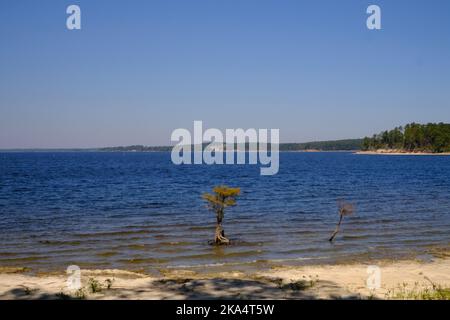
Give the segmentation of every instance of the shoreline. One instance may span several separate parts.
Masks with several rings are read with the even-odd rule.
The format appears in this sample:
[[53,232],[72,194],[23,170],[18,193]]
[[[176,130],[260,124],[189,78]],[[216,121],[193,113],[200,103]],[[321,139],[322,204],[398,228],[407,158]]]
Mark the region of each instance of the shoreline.
[[363,155],[405,155],[424,156],[449,156],[450,152],[435,153],[427,152],[405,152],[397,150],[387,150],[381,149],[383,150],[369,151],[358,151],[354,152],[354,154]]
[[[191,270],[177,269],[161,271],[161,277],[130,271],[113,269],[101,270],[81,270],[82,289],[70,291],[66,286],[67,276],[61,273],[30,275],[20,268],[0,269],[0,299],[156,299],[216,299],[220,298],[231,299],[403,299],[421,292],[427,292],[440,285],[450,295],[450,257],[444,256],[427,262],[415,260],[381,261],[374,263],[358,263],[338,265],[327,264],[299,266],[277,266],[267,270],[257,270],[250,272],[235,271],[198,273]],[[380,271],[380,288],[371,290],[367,288],[368,270],[369,265],[376,265]]]

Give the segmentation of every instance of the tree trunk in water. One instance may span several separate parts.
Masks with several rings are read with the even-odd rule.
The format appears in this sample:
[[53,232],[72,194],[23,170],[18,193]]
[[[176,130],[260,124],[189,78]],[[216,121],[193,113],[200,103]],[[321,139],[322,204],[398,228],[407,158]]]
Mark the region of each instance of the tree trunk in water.
[[343,215],[340,215],[340,218],[336,228],[329,240],[331,242],[332,242],[334,238],[337,234],[339,231],[340,225],[342,221],[343,217]]
[[214,243],[218,245],[229,244],[230,240],[225,237],[224,231],[220,223],[219,222],[216,226],[215,237]]

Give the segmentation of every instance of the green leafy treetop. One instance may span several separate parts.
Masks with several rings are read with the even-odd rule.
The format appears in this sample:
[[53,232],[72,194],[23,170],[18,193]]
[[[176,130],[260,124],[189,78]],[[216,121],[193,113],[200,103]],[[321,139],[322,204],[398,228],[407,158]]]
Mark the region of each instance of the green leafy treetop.
[[222,223],[224,216],[225,207],[236,206],[236,197],[240,195],[240,188],[231,188],[227,186],[216,186],[213,190],[213,194],[207,193],[203,194],[203,199],[207,202],[208,208],[215,212],[216,216],[216,229],[214,243],[217,245],[229,244],[231,242],[225,236],[224,231],[222,227]]

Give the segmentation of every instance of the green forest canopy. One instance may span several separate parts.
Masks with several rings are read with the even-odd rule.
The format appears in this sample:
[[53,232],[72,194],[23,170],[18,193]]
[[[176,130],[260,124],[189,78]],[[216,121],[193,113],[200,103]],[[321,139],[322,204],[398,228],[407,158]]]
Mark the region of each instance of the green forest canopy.
[[[344,140],[322,141],[300,143],[279,143],[279,151],[301,151],[310,150],[333,151],[348,151],[359,150],[361,149],[362,139],[348,139]],[[132,146],[111,147],[103,148],[99,149],[99,151],[128,152],[134,151],[135,152],[164,151],[169,152],[173,149],[171,146],[162,146],[158,147],[138,145],[134,145]],[[204,148],[209,144],[204,144],[203,147]],[[246,148],[248,151],[248,146],[246,143]]]
[[[450,152],[450,124],[442,123],[434,123],[422,124],[413,123],[403,126],[397,127],[389,131],[385,131],[363,139],[352,139],[298,143],[280,143],[279,148],[280,151],[302,151],[309,150],[332,151],[345,151],[362,150],[367,151],[381,149],[392,149],[413,152],[431,152],[435,153]],[[172,151],[172,146],[165,146],[155,147],[149,146],[135,145],[133,146],[101,148],[100,151],[135,151],[139,152],[152,151]]]
[[422,124],[412,123],[402,127],[397,127],[389,131],[384,131],[370,138],[368,137],[364,138],[362,144],[362,150],[393,149],[415,152],[431,152],[435,153],[450,152],[450,124],[442,123],[434,123]]

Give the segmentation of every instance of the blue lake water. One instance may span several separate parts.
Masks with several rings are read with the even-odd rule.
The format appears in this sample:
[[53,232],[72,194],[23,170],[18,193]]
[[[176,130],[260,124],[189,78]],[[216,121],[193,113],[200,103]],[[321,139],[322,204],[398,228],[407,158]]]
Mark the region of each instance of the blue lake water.
[[[85,268],[121,268],[151,272],[160,268],[217,266],[235,269],[276,264],[327,263],[403,258],[425,255],[433,248],[450,248],[450,157],[441,156],[389,156],[357,155],[350,153],[280,153],[280,172],[274,176],[260,176],[259,165],[172,165],[169,153],[30,152],[26,153],[0,153],[0,266],[23,266],[42,271],[63,270],[73,263]],[[214,235],[215,216],[206,209],[200,195],[219,183],[242,188],[237,206],[226,211],[224,226],[227,235],[236,244],[218,248],[207,244]],[[342,230],[332,245],[327,240],[338,221],[337,200],[343,198],[357,206],[355,215],[344,219]]]

